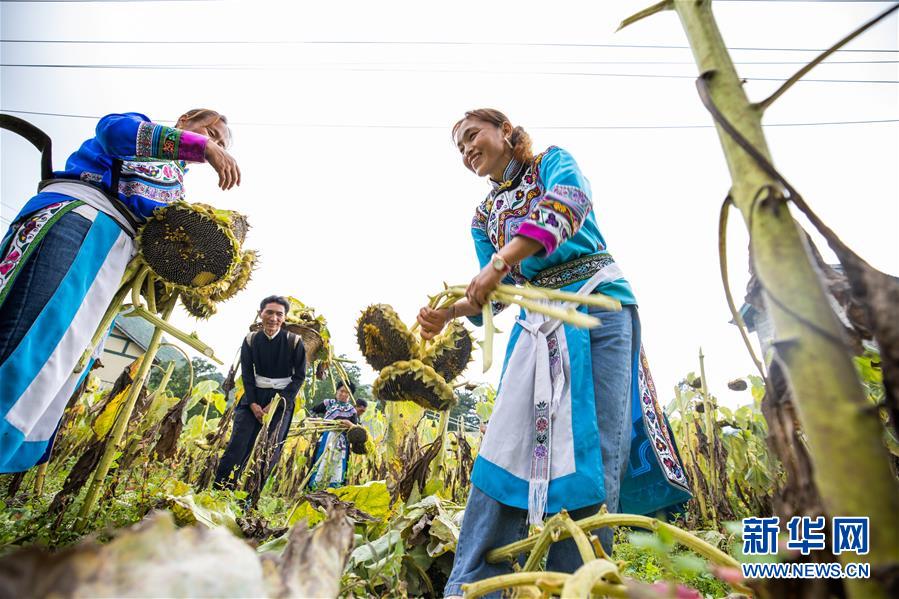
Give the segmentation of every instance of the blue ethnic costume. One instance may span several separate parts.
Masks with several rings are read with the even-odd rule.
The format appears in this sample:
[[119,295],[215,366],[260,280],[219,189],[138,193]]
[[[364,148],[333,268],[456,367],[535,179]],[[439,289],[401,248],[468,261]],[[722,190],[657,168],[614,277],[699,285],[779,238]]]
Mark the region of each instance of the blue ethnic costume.
[[[152,215],[154,209],[183,198],[184,162],[203,162],[207,137],[154,123],[143,114],[111,114],[99,120],[95,135],[68,158],[65,169],[43,183],[10,225],[0,244],[0,472],[20,472],[46,460],[67,401],[91,367],[75,374],[74,370],[83,353],[90,348],[95,358],[103,347],[89,348],[93,334],[120,285],[125,268],[135,253],[134,235],[137,227]],[[115,196],[106,195],[115,188]]]
[[[322,489],[330,487],[340,487],[345,485],[347,476],[347,469],[350,451],[346,433],[342,431],[328,431],[323,433],[317,444],[312,460],[314,467],[309,484],[310,489]],[[322,415],[327,420],[343,419],[358,424],[358,417],[355,406],[348,402],[339,402],[334,399],[328,399],[311,409],[314,414]]]
[[[522,311],[510,335],[494,411],[473,469],[472,484],[501,504],[527,510],[530,523],[540,523],[545,514],[597,505],[605,500],[603,467],[595,407],[589,331]],[[592,209],[590,186],[569,152],[553,146],[526,164],[512,160],[501,183],[493,183],[493,189],[477,209],[471,229],[481,268],[516,234],[538,240],[544,249],[517,265],[506,278],[507,283],[526,283],[580,293],[598,292],[619,300],[622,305],[637,305],[631,287],[607,249]],[[689,499],[691,493],[664,415],[658,403],[645,354],[637,336],[632,361],[632,431],[628,470],[621,484],[620,512],[647,514]],[[504,307],[495,303],[494,313]]]

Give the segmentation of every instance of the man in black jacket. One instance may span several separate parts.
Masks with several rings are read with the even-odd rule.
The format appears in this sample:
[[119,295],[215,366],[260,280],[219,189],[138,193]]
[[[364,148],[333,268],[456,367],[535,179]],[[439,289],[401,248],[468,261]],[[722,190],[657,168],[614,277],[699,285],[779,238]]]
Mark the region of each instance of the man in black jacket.
[[244,394],[234,412],[232,436],[216,471],[215,486],[222,488],[234,488],[253,449],[257,437],[272,406],[276,404],[267,429],[268,438],[260,446],[268,455],[261,478],[263,484],[271,470],[278,462],[294,411],[295,398],[305,377],[305,350],[299,336],[281,328],[291,305],[283,296],[269,296],[261,301],[259,315],[263,328],[246,336],[241,347],[241,368]]

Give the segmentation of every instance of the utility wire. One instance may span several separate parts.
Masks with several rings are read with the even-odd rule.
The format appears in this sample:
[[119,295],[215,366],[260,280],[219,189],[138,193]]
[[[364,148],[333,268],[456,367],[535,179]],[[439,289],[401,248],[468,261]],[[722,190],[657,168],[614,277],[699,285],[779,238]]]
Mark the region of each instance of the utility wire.
[[[690,49],[688,45],[642,44],[579,43],[545,42],[500,42],[412,40],[405,41],[399,40],[114,40],[36,39],[0,39],[0,43],[82,44],[91,45],[117,44],[124,45],[306,45],[345,45],[352,46],[373,45],[396,46],[481,46],[504,47],[567,47],[590,48],[632,48],[655,49]],[[729,47],[728,50],[741,51],[821,52],[827,49],[778,47]],[[899,53],[899,49],[880,49],[844,48],[838,52],[869,53]]]
[[[343,72],[373,72],[431,74],[439,73],[462,74],[497,74],[513,76],[520,75],[598,77],[669,79],[686,79],[695,80],[695,75],[584,72],[528,71],[496,71],[465,69],[417,69],[357,68],[331,69]],[[316,69],[288,68],[278,65],[158,65],[151,64],[137,65],[93,64],[74,65],[70,64],[37,64],[1,63],[0,67],[13,68],[77,69],[96,70],[108,69],[113,70],[173,70],[202,71],[272,71],[295,70],[318,70]],[[819,79],[803,78],[798,82],[809,83],[854,83],[877,84],[898,84],[899,80],[843,79]],[[781,77],[741,77],[747,81],[773,81],[782,82],[788,80]]]
[[112,4],[119,3],[123,4],[132,3],[157,2],[173,2],[177,3],[188,2],[220,2],[223,0],[0,0],[0,3],[61,3],[105,3]]
[[[440,130],[447,129],[445,125],[370,124],[364,123],[351,124],[329,123],[250,122],[249,122],[229,121],[229,125],[242,126],[261,126],[311,128],[364,129],[379,129]],[[592,125],[530,126],[529,129],[540,130],[648,130],[671,129],[709,129],[715,126],[711,124],[683,124],[679,125]],[[766,124],[765,127],[799,127],[868,124],[881,124],[898,123],[899,119],[870,119],[870,120],[775,123]],[[0,109],[0,112],[39,116],[47,116],[99,120],[103,116],[91,115]],[[160,119],[165,122],[173,122],[177,119]]]
[[[456,65],[471,64],[457,59],[456,61],[312,61],[297,63],[277,63],[261,65],[250,63],[188,64],[160,64],[151,66],[168,67],[253,67],[257,66],[270,67],[282,66],[289,67],[333,66],[419,66]],[[515,61],[499,60],[479,61],[480,65],[497,65],[505,67],[512,65],[643,65],[654,66],[687,65],[696,66],[694,61],[627,60],[623,61],[595,60],[558,60],[554,61],[532,60],[519,60]],[[899,60],[846,60],[842,61],[828,60],[821,65],[898,64]],[[808,64],[807,60],[795,60],[791,61],[735,61],[734,65],[803,65]],[[124,67],[135,65],[112,65]]]

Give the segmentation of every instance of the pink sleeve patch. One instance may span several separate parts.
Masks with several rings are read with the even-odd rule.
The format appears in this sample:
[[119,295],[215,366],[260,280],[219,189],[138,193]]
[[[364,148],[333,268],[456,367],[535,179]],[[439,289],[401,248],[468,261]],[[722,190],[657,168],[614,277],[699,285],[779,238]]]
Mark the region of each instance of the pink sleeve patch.
[[552,233],[529,221],[525,221],[520,226],[516,234],[531,238],[539,242],[544,246],[547,256],[554,252],[557,247],[557,239]]
[[206,145],[209,141],[207,137],[193,132],[182,130],[181,135],[178,154],[178,159],[188,162],[205,162],[205,149]]

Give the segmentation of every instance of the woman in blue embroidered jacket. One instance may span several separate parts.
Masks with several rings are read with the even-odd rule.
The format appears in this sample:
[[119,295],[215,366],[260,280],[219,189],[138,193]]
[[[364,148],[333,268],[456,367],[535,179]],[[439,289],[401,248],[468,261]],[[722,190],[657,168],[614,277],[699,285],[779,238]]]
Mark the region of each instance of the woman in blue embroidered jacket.
[[[546,514],[566,509],[576,520],[594,514],[603,503],[612,512],[650,513],[689,498],[689,490],[664,416],[658,405],[641,344],[635,296],[599,231],[588,182],[570,153],[554,146],[534,157],[528,134],[496,109],[481,109],[468,112],[452,129],[464,166],[480,177],[489,177],[492,189],[476,210],[471,230],[481,270],[468,287],[466,298],[447,309],[422,308],[418,317],[424,338],[434,337],[452,317],[466,316],[479,326],[481,307],[498,283],[525,283],[583,293],[599,292],[619,300],[624,308],[618,313],[589,308],[603,323],[589,332],[522,311],[510,337],[494,410],[472,472],[473,487],[468,501],[453,568],[445,590],[447,596],[462,595],[460,585],[511,571],[509,564],[486,564],[487,551],[519,539]],[[580,565],[578,551],[571,540],[553,545],[546,569],[571,572]],[[605,551],[611,555],[612,530],[597,531]]]
[[[310,462],[314,466],[310,477],[309,488],[313,490],[344,486],[347,480],[350,446],[346,432],[331,431],[322,433]],[[311,408],[311,414],[330,420],[337,420],[347,429],[360,423],[360,419],[367,409],[367,402],[363,399],[356,399],[351,395],[356,392],[356,386],[351,380],[347,386],[342,380],[337,386],[334,399],[327,399]]]
[[[119,285],[126,266],[135,253],[134,229],[152,215],[154,209],[184,198],[183,179],[187,162],[208,162],[219,174],[219,185],[224,191],[240,183],[240,173],[236,162],[226,150],[231,138],[225,117],[212,110],[200,109],[184,113],[173,128],[161,125],[138,113],[112,114],[100,119],[94,136],[69,157],[65,169],[41,185],[40,192],[27,202],[0,243],[0,472],[19,472],[45,460],[67,400],[89,368],[77,374],[73,372]],[[101,348],[91,348],[96,356]]]

